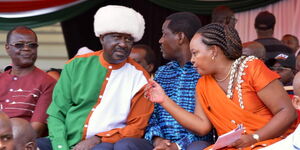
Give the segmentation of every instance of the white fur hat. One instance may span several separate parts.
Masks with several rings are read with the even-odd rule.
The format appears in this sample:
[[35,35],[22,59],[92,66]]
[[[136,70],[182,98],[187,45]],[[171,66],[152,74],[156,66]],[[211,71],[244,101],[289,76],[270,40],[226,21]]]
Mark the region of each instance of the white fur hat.
[[96,36],[98,37],[107,33],[111,33],[113,32],[131,34],[131,35],[134,39],[135,42],[139,41],[142,37],[144,33],[145,26],[145,22],[143,16],[131,8],[130,8],[123,6],[111,5],[107,5],[109,6],[102,7],[98,10],[94,17],[94,31]]

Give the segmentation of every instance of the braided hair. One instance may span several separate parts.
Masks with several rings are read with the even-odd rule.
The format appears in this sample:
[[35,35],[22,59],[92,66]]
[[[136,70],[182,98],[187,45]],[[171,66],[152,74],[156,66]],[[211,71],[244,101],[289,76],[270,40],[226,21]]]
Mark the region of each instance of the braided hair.
[[235,28],[230,26],[218,23],[211,23],[199,29],[199,30],[196,32],[201,34],[203,38],[202,37],[202,41],[205,45],[210,46],[215,45],[219,47],[220,47],[224,54],[228,59],[234,60],[238,58],[242,55],[242,46],[240,38],[237,31],[236,32]]

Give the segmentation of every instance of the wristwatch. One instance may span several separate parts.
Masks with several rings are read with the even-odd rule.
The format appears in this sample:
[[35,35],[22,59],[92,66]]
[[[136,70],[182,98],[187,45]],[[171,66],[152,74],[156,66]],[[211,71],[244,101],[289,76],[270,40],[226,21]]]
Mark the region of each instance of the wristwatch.
[[257,134],[252,134],[253,139],[254,139],[258,142],[259,142],[260,136]]

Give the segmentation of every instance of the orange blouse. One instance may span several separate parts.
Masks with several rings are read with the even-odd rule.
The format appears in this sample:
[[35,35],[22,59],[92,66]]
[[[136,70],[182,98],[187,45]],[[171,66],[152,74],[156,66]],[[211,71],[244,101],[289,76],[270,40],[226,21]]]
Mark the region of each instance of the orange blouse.
[[[237,94],[237,90],[233,87],[233,98],[231,99],[227,98],[225,93],[217,83],[211,75],[207,75],[200,78],[196,87],[197,100],[200,102],[206,114],[213,125],[216,129],[219,136],[230,131],[237,128],[237,124],[243,124],[246,130],[246,134],[250,134],[263,127],[270,121],[273,116],[271,112],[258,97],[257,93],[275,79],[279,78],[278,74],[270,70],[265,66],[263,62],[257,59],[247,62],[248,67],[243,70],[246,74],[242,76],[243,83],[241,83],[242,90],[242,94],[243,102],[245,107],[244,109],[240,108]],[[255,144],[254,148],[244,148],[247,149],[255,149],[255,147],[263,145],[264,146],[271,144],[282,139],[280,138],[264,141]]]

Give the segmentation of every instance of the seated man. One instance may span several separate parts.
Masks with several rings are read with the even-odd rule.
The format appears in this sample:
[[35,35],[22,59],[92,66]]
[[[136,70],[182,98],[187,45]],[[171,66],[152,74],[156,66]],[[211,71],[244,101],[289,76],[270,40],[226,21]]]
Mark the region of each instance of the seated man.
[[149,74],[153,74],[155,72],[156,68],[156,57],[154,52],[151,48],[150,46],[142,44],[138,44],[133,46],[130,55],[130,57],[145,68]]
[[296,72],[299,72],[300,70],[300,52],[296,57],[296,67],[295,65]]
[[280,54],[278,55],[272,59],[269,59],[266,63],[267,66],[274,71],[276,71],[280,76],[280,80],[284,86],[291,86],[293,82],[295,67],[295,58],[293,54],[288,55],[282,54]]
[[283,36],[281,40],[283,44],[284,44],[293,50],[293,52],[295,55],[296,57],[299,53],[299,46],[300,48],[299,43],[299,41],[297,37],[293,35],[289,34],[287,34]]
[[14,150],[14,142],[12,128],[11,123],[8,116],[4,113],[5,112],[0,111],[0,138],[1,136],[0,143],[0,149],[3,150]]
[[235,26],[237,22],[237,20],[234,15],[234,11],[227,6],[221,5],[222,6],[217,6],[217,7],[213,9],[212,14],[212,21],[210,22],[214,23],[218,23],[225,24],[235,27]]
[[[294,132],[289,135],[289,136],[282,140],[267,147],[260,150],[282,150],[286,149],[291,150],[299,150],[300,148],[300,125],[298,125],[298,126]],[[294,79],[293,85],[294,87],[294,91],[295,97],[294,95],[293,103],[294,107],[298,110],[298,121],[299,123],[300,113],[300,77],[300,73],[297,73]]]
[[252,42],[247,42],[243,44],[243,51],[242,49],[243,55],[250,56],[252,55],[255,56],[264,61],[266,56],[266,51],[263,45],[258,42],[254,41],[250,41]]
[[293,100],[293,104],[294,106],[298,111],[298,123],[300,123],[300,72],[298,72],[295,76],[293,80],[294,97],[292,100]]
[[36,138],[36,134],[34,130],[28,121],[25,120],[20,118],[12,118],[10,119],[12,126],[13,132],[13,136],[15,143],[15,149],[18,150],[35,150],[37,149],[35,140]]
[[46,122],[47,116],[46,111],[51,101],[53,89],[55,85],[56,81],[46,73],[35,66],[35,62],[37,58],[38,39],[34,31],[27,27],[23,26],[20,26],[13,29],[8,32],[5,47],[6,51],[10,57],[12,64],[12,68],[6,71],[0,75],[0,81],[1,85],[0,92],[0,109],[4,112],[11,118],[17,117],[18,118],[22,118],[30,122],[33,128],[37,133],[38,136],[42,136],[46,129]]
[[255,41],[260,43],[265,47],[266,51],[266,57],[265,62],[269,61],[269,59],[272,59],[280,54],[287,55],[293,55],[295,58],[293,51],[289,47],[285,45],[280,41],[273,36],[276,22],[276,20],[275,16],[271,13],[267,11],[262,11],[256,16],[254,25],[257,34],[257,38]]
[[[155,74],[154,80],[160,83],[167,94],[178,106],[192,113],[194,112],[195,106],[195,90],[196,84],[200,76],[190,61],[191,59],[191,53],[189,47],[190,41],[192,37],[201,26],[201,22],[195,14],[188,12],[180,12],[169,15],[165,20],[162,26],[162,35],[159,41],[161,45],[161,50],[164,58],[171,61],[165,65],[159,67]],[[124,150],[151,150],[153,149],[158,150],[162,149],[163,150],[170,149],[174,150],[179,149],[186,150],[199,149],[203,149],[211,144],[212,140],[212,133],[204,136],[199,136],[185,128],[165,109],[160,104],[155,104],[155,107],[145,134],[145,139],[129,138],[119,141],[124,143]]]
[[43,150],[54,149],[71,149],[75,150],[88,149],[99,149],[103,148],[110,149],[119,149],[113,144],[126,137],[142,137],[154,107],[152,103],[144,98],[144,88],[148,81],[149,75],[143,68],[131,59],[128,59],[133,43],[138,41],[142,38],[144,31],[144,19],[139,13],[132,9],[122,6],[115,6],[111,5],[100,8],[95,15],[94,26],[94,30],[102,45],[103,50],[74,57],[65,65],[59,80],[54,90],[53,96],[53,100],[47,111],[49,115],[48,121],[49,133],[49,138],[37,139],[38,147]]

